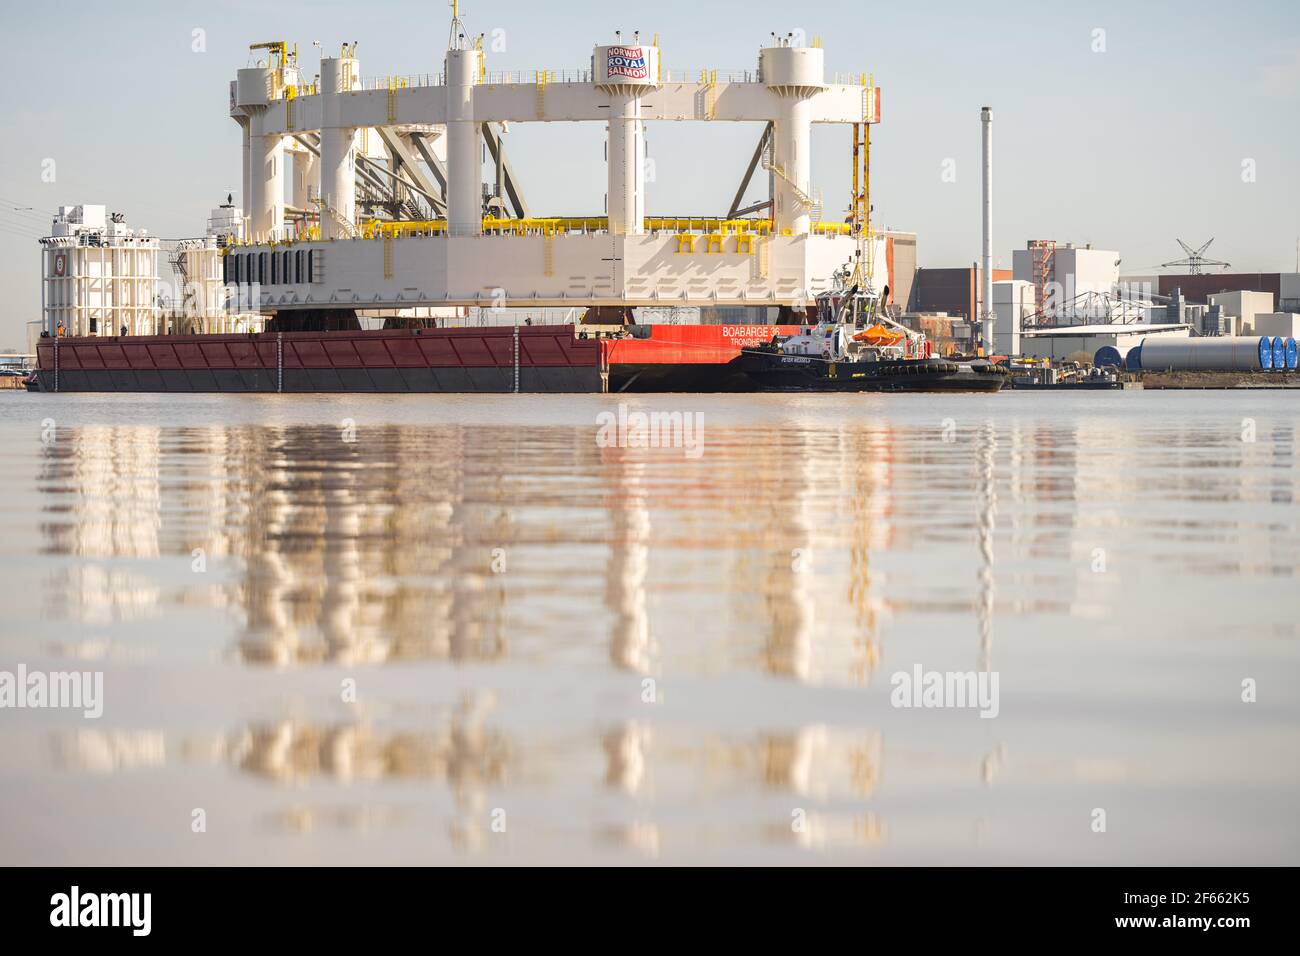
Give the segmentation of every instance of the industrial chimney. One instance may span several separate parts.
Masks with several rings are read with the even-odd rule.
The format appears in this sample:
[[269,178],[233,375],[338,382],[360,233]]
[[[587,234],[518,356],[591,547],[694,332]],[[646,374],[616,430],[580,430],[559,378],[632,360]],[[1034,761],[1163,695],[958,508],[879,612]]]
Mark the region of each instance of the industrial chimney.
[[981,109],[982,139],[982,192],[983,206],[981,278],[981,298],[982,340],[986,355],[992,355],[994,342],[994,313],[992,305],[992,286],[993,282],[992,265],[993,228],[992,221],[992,116],[991,107],[986,106]]

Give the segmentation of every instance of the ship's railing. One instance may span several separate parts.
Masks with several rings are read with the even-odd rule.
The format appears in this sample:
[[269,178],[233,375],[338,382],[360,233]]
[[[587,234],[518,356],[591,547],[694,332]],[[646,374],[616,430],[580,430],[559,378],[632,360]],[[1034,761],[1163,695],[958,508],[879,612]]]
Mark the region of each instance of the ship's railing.
[[[514,236],[607,233],[609,229],[608,217],[533,217],[522,219],[487,218],[482,220],[483,235],[507,235]],[[763,219],[734,219],[702,217],[649,217],[644,220],[644,229],[650,233],[695,233],[715,235],[768,235],[772,230],[772,221]],[[433,220],[422,222],[395,222],[373,221],[362,226],[362,238],[396,237],[422,235],[442,235],[447,233],[447,220]]]
[[[589,69],[570,70],[488,70],[480,74],[478,85],[526,85],[566,83],[593,83],[593,76]],[[709,86],[731,83],[757,83],[762,82],[757,70],[675,69],[661,68],[658,79],[660,84],[681,83]],[[362,77],[358,82],[357,90],[384,90],[414,87],[445,86],[445,73],[432,73]],[[833,81],[835,85],[868,85],[866,73],[836,73]],[[299,90],[299,95],[308,95],[316,90]]]
[[160,238],[152,235],[110,235],[102,231],[88,231],[84,230],[70,236],[53,236],[41,237],[37,240],[42,244],[52,247],[89,247],[113,249],[127,246],[148,249],[159,248]]
[[445,85],[445,76],[441,73],[423,73],[421,74],[393,75],[362,77],[358,82],[355,90],[385,90],[410,87],[424,87]]
[[868,74],[864,72],[855,73],[853,72],[837,72],[833,74],[832,85],[860,86],[866,87],[871,85],[871,80]]
[[761,79],[756,71],[724,71],[713,69],[671,69],[663,68],[660,72],[660,84],[677,83],[695,84],[703,86],[714,86],[725,83],[760,83]]
[[[540,83],[592,83],[590,70],[514,70],[510,71],[486,71],[480,74],[477,85],[508,85],[512,84],[533,85]],[[417,87],[446,86],[445,73],[434,73],[362,77],[355,89],[362,90],[384,90]]]
[[[486,85],[551,83],[594,83],[591,70],[526,70],[522,71],[487,71],[480,82]],[[716,85],[720,83],[750,83],[759,82],[757,71],[722,71],[710,69],[673,69],[661,68],[658,79],[659,84],[676,83],[694,83],[700,85]]]
[[592,83],[591,70],[517,70],[515,71],[486,71],[480,79],[480,85],[501,85],[518,84],[533,85],[539,83],[551,84],[556,83]]
[[[661,70],[661,83],[694,83],[707,86],[725,83],[763,83],[762,79],[757,71],[722,71],[710,69],[680,70],[670,70],[665,68]],[[870,86],[870,76],[864,72],[836,72],[829,85]]]

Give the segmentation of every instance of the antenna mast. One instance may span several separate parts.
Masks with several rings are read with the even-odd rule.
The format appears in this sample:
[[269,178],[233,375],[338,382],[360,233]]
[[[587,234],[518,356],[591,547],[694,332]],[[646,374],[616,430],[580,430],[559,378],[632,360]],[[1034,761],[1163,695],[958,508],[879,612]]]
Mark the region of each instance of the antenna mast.
[[458,0],[449,0],[449,4],[452,9],[452,18],[450,27],[448,50],[461,50],[466,49],[466,33],[464,24],[459,15]]
[[[870,123],[864,118],[864,122],[853,124],[853,150],[852,195],[849,220],[852,234],[856,240],[856,253],[849,279],[849,284],[856,284],[867,299],[870,314],[864,318],[871,319],[878,310],[869,302],[874,293],[874,235],[871,219],[870,178]],[[865,94],[872,98],[874,82],[870,80]]]

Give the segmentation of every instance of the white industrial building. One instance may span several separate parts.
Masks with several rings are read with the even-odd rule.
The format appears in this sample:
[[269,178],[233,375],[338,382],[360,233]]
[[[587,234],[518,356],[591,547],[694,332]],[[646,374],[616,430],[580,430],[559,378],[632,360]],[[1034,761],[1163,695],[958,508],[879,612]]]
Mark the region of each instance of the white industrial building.
[[1289,312],[1300,312],[1300,272],[1294,273],[1282,273],[1279,277],[1279,299],[1277,306],[1279,310]]
[[1022,334],[1020,355],[1056,360],[1064,360],[1074,353],[1081,352],[1091,357],[1103,346],[1112,346],[1123,354],[1146,338],[1155,335],[1163,337],[1185,338],[1191,335],[1191,326],[1184,324],[1122,325],[1118,324],[1064,326],[1027,330]]
[[1021,338],[1025,324],[1036,312],[1033,283],[1023,280],[996,281],[992,285],[992,299],[995,318],[993,349],[994,354],[1015,356],[1021,353]]
[[1155,333],[1178,332],[1188,334],[1197,324],[1193,321],[1171,321],[1168,307],[1151,305],[1142,300],[1130,300],[1114,295],[1094,294],[1095,301],[1103,305],[1097,318],[1089,321],[1087,311],[1071,311],[1051,316],[1052,324],[1038,324],[1041,317],[1035,305],[1035,285],[1028,280],[1012,279],[993,283],[994,353],[1001,355],[1035,355],[1040,357],[1061,358],[1075,351],[1087,351],[1091,354],[1104,345],[1123,345],[1129,337]]
[[1253,318],[1251,330],[1248,334],[1300,339],[1300,314],[1288,312],[1273,312],[1269,313],[1257,313]]
[[1060,324],[1069,322],[1128,321],[1132,320],[1112,314],[1120,307],[1116,293],[1119,282],[1120,255],[1117,251],[1094,249],[1090,245],[1058,244],[1053,241],[1037,240],[1029,243],[1026,249],[1013,250],[1013,280],[1029,283],[1034,293],[1034,313],[1041,313],[1041,320],[1033,324]]
[[1226,317],[1236,317],[1239,321],[1235,326],[1241,335],[1266,334],[1261,331],[1256,332],[1255,321],[1257,316],[1271,314],[1274,310],[1274,296],[1268,292],[1246,291],[1233,291],[1208,295],[1207,300],[1211,306],[1218,305]]
[[[1251,316],[1274,311],[1300,314],[1300,272],[1264,273],[1207,273],[1200,274],[1175,275],[1147,274],[1125,276],[1120,284],[1149,297],[1151,292],[1170,297],[1175,289],[1179,289],[1189,298],[1221,305],[1224,316],[1235,316],[1242,320],[1240,334],[1246,334]],[[1259,285],[1276,279],[1278,293],[1260,290]]]
[[233,333],[261,331],[265,320],[252,303],[240,303],[224,281],[222,257],[226,246],[242,238],[245,221],[240,208],[229,202],[210,211],[205,237],[181,240],[168,256],[175,276],[176,288],[164,294],[169,330],[182,333]]
[[127,227],[123,214],[109,214],[105,205],[61,206],[48,235],[41,240],[43,310],[38,330],[52,335],[81,336],[155,335],[176,332],[228,333],[261,331],[265,317],[251,305],[232,301],[233,291],[224,282],[221,256],[226,245],[243,234],[242,210],[229,203],[212,210],[205,237],[178,241],[167,255],[176,279],[173,287],[160,277],[161,241],[144,229]]
[[[995,318],[994,351],[998,354],[1034,356],[1059,359],[1080,351],[1091,355],[1104,346],[1115,346],[1121,353],[1150,334],[1184,336],[1206,332],[1209,318],[1219,319],[1229,308],[1213,313],[1205,305],[1190,305],[1176,298],[1168,302],[1155,294],[1155,282],[1120,281],[1119,252],[1037,239],[1013,254],[1013,279],[994,283],[992,295]],[[1236,325],[1226,321],[1211,334],[1235,331]]]

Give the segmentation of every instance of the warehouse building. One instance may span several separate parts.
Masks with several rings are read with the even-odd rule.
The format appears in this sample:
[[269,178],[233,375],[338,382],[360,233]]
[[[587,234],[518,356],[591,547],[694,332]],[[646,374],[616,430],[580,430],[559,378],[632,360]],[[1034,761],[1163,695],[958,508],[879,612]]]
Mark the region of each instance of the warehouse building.
[[1054,327],[1028,330],[1021,333],[1021,355],[1028,357],[1050,358],[1055,361],[1065,360],[1075,353],[1084,353],[1091,358],[1102,346],[1112,346],[1122,355],[1146,338],[1155,335],[1187,338],[1192,332],[1189,324],[1130,325],[1099,324]]
[[[917,268],[911,296],[907,299],[897,298],[908,303],[906,311],[911,313],[940,314],[970,320],[978,314],[978,297],[980,281],[980,269],[976,267],[960,268]],[[1012,279],[1012,270],[994,269],[992,273],[994,282]]]
[[1124,276],[1122,283],[1149,286],[1156,294],[1168,297],[1178,288],[1189,303],[1210,304],[1210,297],[1224,293],[1251,292],[1270,294],[1279,311],[1300,312],[1300,273],[1274,273],[1255,272],[1249,273],[1183,274],[1155,274]]

